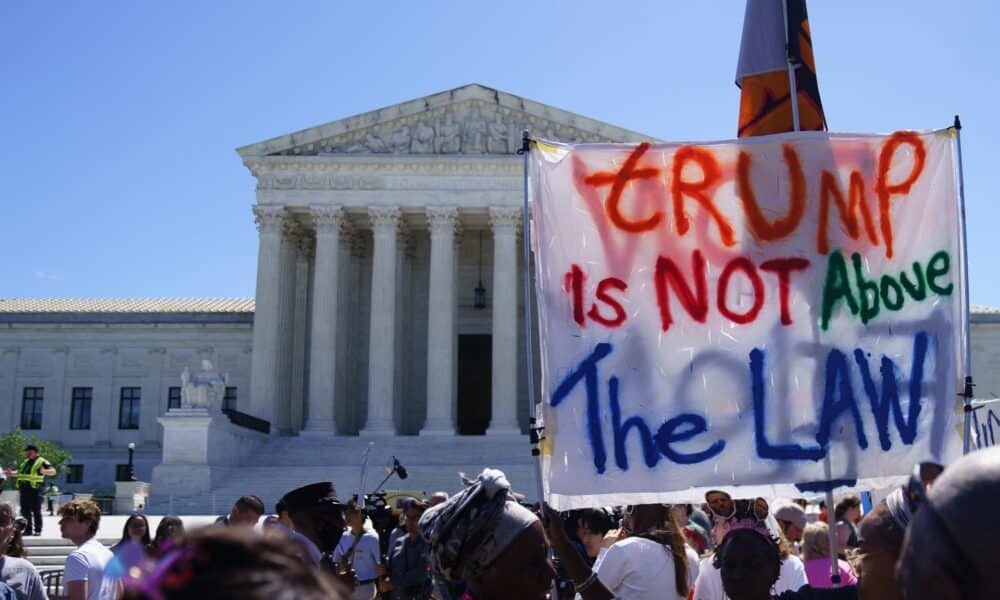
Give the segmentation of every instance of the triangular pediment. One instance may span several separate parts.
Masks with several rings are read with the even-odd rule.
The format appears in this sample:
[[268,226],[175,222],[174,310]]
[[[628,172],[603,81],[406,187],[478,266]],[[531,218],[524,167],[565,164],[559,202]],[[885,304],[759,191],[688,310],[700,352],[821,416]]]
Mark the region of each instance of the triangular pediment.
[[245,158],[266,156],[376,155],[504,155],[515,154],[521,145],[522,132],[527,129],[535,137],[568,142],[637,142],[654,138],[540,103],[476,84],[470,85],[347,118],[239,148],[238,152]]

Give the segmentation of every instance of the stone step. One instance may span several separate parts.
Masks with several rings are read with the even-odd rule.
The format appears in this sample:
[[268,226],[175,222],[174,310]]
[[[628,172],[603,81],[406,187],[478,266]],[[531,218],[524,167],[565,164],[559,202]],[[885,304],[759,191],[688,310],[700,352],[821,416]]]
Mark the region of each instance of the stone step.
[[[64,539],[28,537],[24,540],[27,553],[27,559],[39,569],[62,568],[65,563],[66,556],[77,547]],[[98,539],[106,547],[112,546],[118,540],[110,539]]]

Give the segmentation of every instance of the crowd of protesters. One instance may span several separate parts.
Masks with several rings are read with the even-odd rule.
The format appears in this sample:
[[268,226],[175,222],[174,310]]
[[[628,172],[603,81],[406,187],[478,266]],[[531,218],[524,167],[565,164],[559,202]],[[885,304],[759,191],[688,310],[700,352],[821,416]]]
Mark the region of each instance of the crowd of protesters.
[[[738,499],[721,489],[707,492],[702,505],[648,504],[557,512],[546,506],[524,506],[502,472],[489,468],[452,495],[438,491],[426,501],[416,498],[400,499],[394,510],[341,500],[331,482],[314,483],[288,492],[269,515],[263,502],[253,495],[242,496],[216,524],[187,532],[178,516],[163,517],[153,533],[146,515],[134,514],[125,521],[120,541],[109,550],[95,539],[101,515],[95,502],[75,499],[59,509],[61,534],[77,547],[67,558],[63,576],[64,594],[73,600],[127,598],[165,600],[179,598],[461,600],[550,600],[662,599],[727,600],[995,598],[1000,577],[999,516],[991,507],[1000,496],[1000,448],[977,451],[946,468],[927,463],[918,466],[909,481],[863,515],[860,498],[846,495],[824,514],[815,514],[804,500]],[[15,517],[10,506],[0,503],[0,600],[46,598],[37,570],[26,559],[22,537],[29,524]],[[372,510],[388,515],[387,523]]]

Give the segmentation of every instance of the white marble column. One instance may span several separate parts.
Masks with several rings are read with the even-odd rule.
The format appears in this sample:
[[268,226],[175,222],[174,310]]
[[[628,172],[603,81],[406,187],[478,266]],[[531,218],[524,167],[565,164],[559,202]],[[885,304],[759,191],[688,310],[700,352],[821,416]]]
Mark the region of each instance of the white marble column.
[[143,387],[142,394],[140,420],[140,429],[142,444],[159,445],[161,437],[161,427],[157,421],[166,409],[165,392],[162,380],[163,365],[166,354],[166,348],[160,347],[148,348],[146,357],[147,373]]
[[517,419],[517,395],[518,381],[517,356],[518,324],[517,231],[521,218],[520,207],[490,207],[489,216],[494,238],[494,250],[492,304],[492,415],[487,434],[520,434],[520,429]]
[[51,408],[48,417],[43,414],[43,434],[58,438],[69,426],[69,408],[71,403],[70,394],[65,385],[70,349],[67,345],[52,349],[53,361],[53,374],[51,391],[47,390],[51,395],[51,402],[45,400],[44,404]]
[[309,334],[308,328],[312,326],[309,314],[310,274],[314,253],[315,242],[311,235],[300,235],[296,256],[295,301],[293,331],[291,406],[291,426],[293,431],[301,431],[305,426],[306,416],[307,372],[306,368]]
[[430,232],[431,246],[428,301],[427,404],[427,418],[420,435],[437,434],[455,435],[455,355],[456,351],[455,312],[455,232],[459,219],[458,208],[449,206],[427,207],[426,211]]
[[343,209],[338,206],[315,206],[311,210],[316,232],[315,259],[311,324],[311,339],[309,365],[309,391],[308,414],[303,434],[318,435],[333,435],[335,431],[335,407],[337,340],[337,323],[339,294],[340,238],[344,218]]
[[399,207],[369,207],[369,214],[373,231],[374,249],[372,269],[369,357],[367,419],[361,434],[395,434],[393,417],[394,411],[396,300],[397,238],[401,222],[401,212]]
[[259,233],[259,243],[252,355],[251,354],[250,414],[271,422],[272,433],[276,433],[276,426],[273,422],[278,389],[277,364],[280,328],[279,309],[281,270],[281,238],[285,212],[282,206],[258,206],[253,207]]
[[282,228],[278,317],[279,321],[279,334],[277,362],[277,390],[275,404],[274,424],[278,433],[285,434],[291,433],[292,362],[294,350],[294,334],[296,275],[296,255],[302,231],[300,225],[287,217]]
[[9,427],[20,426],[20,412],[21,406],[17,394],[17,385],[18,361],[20,354],[20,347],[15,346],[4,349],[2,355],[4,362],[4,366],[5,378],[3,391],[9,399],[10,414]]

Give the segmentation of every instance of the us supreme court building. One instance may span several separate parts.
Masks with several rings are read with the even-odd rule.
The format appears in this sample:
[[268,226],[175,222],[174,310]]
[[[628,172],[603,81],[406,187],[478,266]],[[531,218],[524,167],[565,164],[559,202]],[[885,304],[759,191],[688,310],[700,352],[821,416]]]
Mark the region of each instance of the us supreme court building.
[[[375,442],[374,464],[396,455],[410,468],[411,479],[395,486],[426,491],[458,488],[457,472],[498,465],[511,471],[513,483],[531,494],[527,390],[531,383],[525,366],[523,272],[521,253],[523,174],[519,150],[523,129],[543,138],[580,142],[639,142],[651,137],[490,88],[473,84],[241,147],[237,150],[257,188],[246,200],[256,219],[259,237],[255,299],[0,299],[0,430],[16,427],[62,443],[73,453],[73,465],[58,483],[71,491],[109,491],[131,443],[136,445],[136,477],[157,482],[152,471],[163,464],[184,465],[185,449],[163,433],[181,406],[181,391],[188,378],[207,373],[226,379],[222,401],[234,428],[251,428],[254,443],[212,452],[228,454],[196,491],[165,475],[153,493],[177,512],[222,510],[242,493],[257,493],[270,502],[295,484],[334,477],[354,493],[363,452]],[[1000,389],[1000,312],[976,306],[972,313],[973,372],[979,397],[993,397]]]

